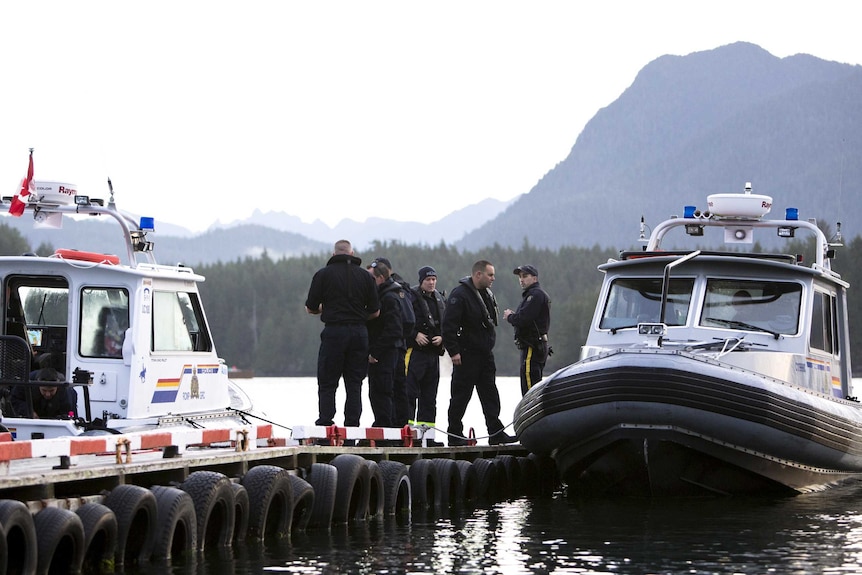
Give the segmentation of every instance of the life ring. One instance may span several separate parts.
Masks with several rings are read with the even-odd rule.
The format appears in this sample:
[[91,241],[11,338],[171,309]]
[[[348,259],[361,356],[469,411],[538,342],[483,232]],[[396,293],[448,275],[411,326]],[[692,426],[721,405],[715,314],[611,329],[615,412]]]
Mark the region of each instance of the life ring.
[[233,538],[234,542],[244,541],[248,535],[250,507],[250,501],[248,492],[244,486],[240,483],[232,482],[231,485],[234,493],[235,509],[235,514],[234,533]]
[[0,500],[0,525],[4,527],[7,552],[6,565],[20,566],[20,573],[35,573],[38,559],[37,538],[33,517],[29,510],[24,503],[16,500]]
[[433,505],[437,498],[436,493],[437,489],[434,469],[431,460],[421,459],[413,462],[409,467],[409,476],[411,485],[412,497],[412,502],[414,509],[426,509]]
[[408,467],[404,463],[390,460],[382,460],[377,464],[383,476],[384,490],[384,512],[388,515],[405,516],[409,517],[412,507],[411,481],[408,475]]
[[368,470],[364,458],[353,454],[339,454],[330,462],[337,470],[337,483],[333,516],[333,524],[343,524],[365,520],[368,514],[369,485]]
[[497,489],[498,485],[497,476],[497,466],[494,461],[486,458],[478,458],[473,461],[473,466],[476,472],[477,478],[477,485],[476,492],[477,498],[487,501],[495,501],[497,498]]
[[312,463],[307,480],[313,489],[314,495],[313,507],[308,527],[329,528],[331,524],[334,510],[335,496],[338,481],[336,468],[326,463]]
[[293,510],[293,495],[289,472],[285,469],[270,465],[260,465],[251,468],[242,478],[242,485],[246,488],[249,498],[249,536],[258,539],[275,538],[279,539],[289,536]]
[[82,251],[71,249],[57,249],[53,254],[62,259],[85,261],[95,263],[101,263],[113,265],[118,265],[121,259],[116,255]]
[[181,555],[192,557],[197,545],[197,522],[195,513],[194,502],[188,493],[178,488],[167,486],[154,486],[150,488],[156,499],[158,532],[153,546],[152,557],[158,559],[171,559]]
[[377,462],[370,460],[366,460],[365,463],[368,470],[368,484],[369,488],[368,507],[368,520],[376,520],[382,518],[384,514],[384,502],[385,494],[382,473]]
[[100,503],[88,503],[76,509],[76,513],[81,520],[84,530],[84,556],[82,566],[82,572],[91,573],[110,573],[115,571],[115,557],[118,535],[117,519],[113,511]]
[[290,474],[290,480],[292,485],[293,499],[293,511],[291,525],[291,532],[304,531],[309,524],[314,504],[315,496],[314,490],[310,483],[296,475]]
[[56,507],[45,507],[34,516],[34,523],[38,544],[38,550],[37,573],[58,573],[62,572],[77,573],[81,570],[85,551],[84,542],[84,529],[82,521],[74,512]]
[[117,519],[118,531],[116,555],[117,564],[124,565],[149,561],[157,528],[157,504],[154,494],[149,490],[137,485],[121,485],[113,488],[104,501],[104,505],[113,511]]
[[456,460],[455,463],[458,468],[461,480],[458,495],[459,501],[466,504],[474,502],[477,498],[477,489],[478,479],[476,470],[471,462],[464,460]]
[[454,506],[460,503],[458,496],[461,486],[461,477],[460,472],[454,460],[443,458],[431,459],[435,474],[437,488],[434,502],[435,506],[444,509]]
[[194,503],[195,513],[197,521],[197,549],[202,551],[208,547],[230,547],[232,543],[235,518],[235,506],[233,490],[230,479],[221,473],[210,471],[197,471],[190,474],[187,479],[178,487],[190,495]]

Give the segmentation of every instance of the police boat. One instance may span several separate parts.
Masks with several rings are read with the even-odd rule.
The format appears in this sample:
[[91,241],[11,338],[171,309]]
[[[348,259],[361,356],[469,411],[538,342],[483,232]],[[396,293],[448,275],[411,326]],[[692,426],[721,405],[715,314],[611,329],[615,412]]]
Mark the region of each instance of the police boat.
[[[772,206],[772,197],[751,193],[750,183],[743,192],[708,195],[706,211],[687,205],[683,217],[666,220],[654,228],[643,251],[626,252],[598,267],[604,277],[594,316],[579,361],[552,374],[523,397],[515,410],[515,430],[522,445],[532,452],[554,458],[570,495],[664,497],[715,494],[792,494],[821,490],[862,475],[862,407],[853,388],[849,352],[847,284],[831,267],[835,247],[841,245],[840,226],[831,243],[814,222],[798,220],[798,210],[788,207],[783,220],[764,220]],[[744,251],[761,231],[790,239],[801,233],[813,239],[814,261],[806,267],[797,255]],[[682,230],[703,243],[704,230],[733,247],[724,251],[662,251],[668,232]]]
[[[178,426],[204,428],[245,424],[243,413],[252,407],[248,396],[228,379],[228,366],[218,357],[197,286],[205,279],[186,266],[157,264],[148,235],[154,228],[152,217],[135,220],[117,209],[111,188],[109,203],[78,193],[73,185],[55,182],[36,182],[21,215],[32,218],[36,227],[62,228],[63,218],[96,217],[114,221],[119,227],[126,252],[118,254],[79,251],[70,246],[49,255],[0,256],[0,276],[5,292],[3,333],[0,337],[0,398],[2,405],[2,427],[19,440],[127,432]],[[61,380],[52,384],[69,399],[70,411],[49,417],[33,418],[32,403],[43,382],[32,380],[46,364],[57,371]],[[30,407],[14,410],[12,398],[23,393]],[[16,198],[3,198],[0,209],[7,212]]]

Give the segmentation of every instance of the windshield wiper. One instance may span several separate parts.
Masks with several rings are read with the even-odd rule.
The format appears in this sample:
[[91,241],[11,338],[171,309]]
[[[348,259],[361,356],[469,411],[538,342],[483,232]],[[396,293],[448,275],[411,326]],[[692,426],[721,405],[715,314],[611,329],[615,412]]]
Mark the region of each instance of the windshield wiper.
[[704,320],[705,321],[709,321],[732,328],[741,329],[749,331],[758,331],[767,333],[771,335],[777,340],[780,338],[781,334],[777,332],[758,326],[735,320],[731,320],[720,318],[715,318],[711,317]]

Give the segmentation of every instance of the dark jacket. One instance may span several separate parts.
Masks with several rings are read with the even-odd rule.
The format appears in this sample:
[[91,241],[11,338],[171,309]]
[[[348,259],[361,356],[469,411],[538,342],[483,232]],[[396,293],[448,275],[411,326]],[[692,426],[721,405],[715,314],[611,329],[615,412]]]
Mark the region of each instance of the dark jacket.
[[428,292],[423,291],[419,285],[413,288],[413,296],[412,300],[416,324],[409,346],[420,350],[443,354],[443,346],[435,346],[431,344],[420,346],[415,341],[416,335],[421,332],[427,335],[429,339],[442,335],[442,319],[444,315],[445,305],[442,294],[438,291]]
[[491,352],[495,344],[495,330],[498,315],[496,301],[490,289],[477,290],[473,285],[471,276],[467,276],[459,281],[458,286],[453,289],[448,298],[442,324],[442,333],[444,345],[450,356],[469,351]]
[[381,352],[386,348],[399,347],[404,345],[402,330],[401,307],[399,296],[402,287],[390,278],[377,287],[380,304],[380,315],[368,322],[369,348],[369,355],[378,358],[382,356]]
[[323,303],[321,319],[326,324],[364,324],[370,315],[379,310],[378,294],[374,280],[368,272],[361,267],[361,260],[355,256],[341,254],[330,257],[326,266],[315,273],[310,286],[305,306],[314,311]]
[[540,288],[539,281],[525,288],[522,294],[522,300],[516,311],[508,316],[507,320],[515,329],[515,340],[520,344],[527,345],[538,348],[543,340],[542,336],[548,334],[550,323],[550,299],[547,293]]

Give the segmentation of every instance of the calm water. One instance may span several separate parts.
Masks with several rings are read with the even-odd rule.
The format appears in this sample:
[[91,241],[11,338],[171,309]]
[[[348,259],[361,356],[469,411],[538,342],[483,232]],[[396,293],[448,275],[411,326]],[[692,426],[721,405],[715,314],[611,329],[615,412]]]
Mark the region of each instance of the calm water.
[[[722,498],[679,501],[620,500],[575,502],[559,494],[553,498],[521,499],[444,515],[414,515],[412,523],[399,525],[393,521],[307,532],[283,543],[243,545],[226,552],[205,554],[193,563],[143,566],[127,573],[242,574],[277,572],[310,574],[317,573],[481,573],[485,574],[544,573],[586,574],[733,573],[862,573],[862,482],[829,491],[783,499]],[[285,425],[311,424],[316,416],[316,387],[313,379],[258,378],[243,383],[258,405],[266,405],[266,418]],[[517,378],[500,378],[504,423],[508,423],[519,395]],[[478,437],[485,434],[477,398],[473,399],[464,425],[475,425]],[[441,388],[437,422],[444,428],[449,391]],[[362,424],[370,424],[370,410],[367,405]],[[344,401],[339,397],[339,414]]]

